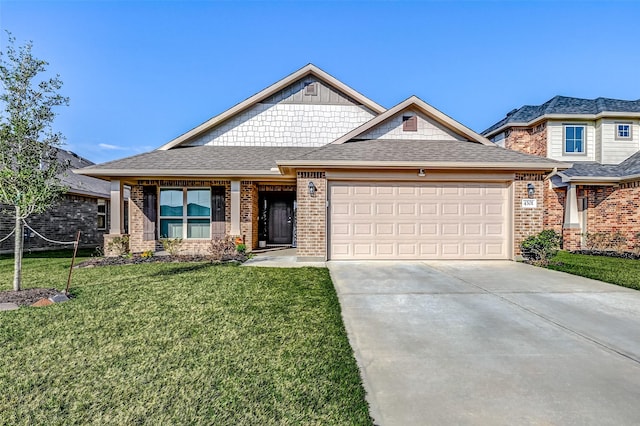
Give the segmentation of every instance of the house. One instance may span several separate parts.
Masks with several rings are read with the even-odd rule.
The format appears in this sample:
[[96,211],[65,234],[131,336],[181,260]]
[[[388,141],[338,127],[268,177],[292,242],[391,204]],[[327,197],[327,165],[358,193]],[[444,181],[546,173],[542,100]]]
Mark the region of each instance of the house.
[[[61,183],[69,189],[52,208],[41,214],[30,215],[25,222],[36,231],[51,240],[68,242],[76,239],[77,231],[81,231],[80,246],[85,248],[99,247],[103,245],[103,235],[107,232],[109,225],[109,183],[92,177],[75,174],[68,170],[61,178]],[[25,227],[24,240],[24,249],[28,251],[37,250],[62,249],[64,245],[47,242]],[[69,164],[71,169],[83,168],[94,163],[69,151],[58,149],[57,156],[59,161]],[[0,205],[0,238],[9,234],[15,226],[12,207]],[[11,237],[0,243],[0,253],[12,253],[15,239]]]
[[529,235],[543,229],[542,197],[545,179],[554,171],[571,167],[561,162],[502,148],[418,98],[412,96],[388,110],[312,64],[308,65],[153,151],[139,155],[81,169],[75,172],[111,181],[111,229],[106,241],[125,233],[122,204],[123,185],[131,186],[129,248],[134,252],[157,249],[159,238],[184,238],[184,251],[207,252],[211,238],[224,235],[241,236],[250,250],[262,246],[296,246],[298,260],[357,259],[511,259],[519,254],[519,243]]
[[544,194],[544,226],[563,234],[564,248],[572,250],[586,247],[588,234],[601,233],[621,233],[626,240],[626,250],[637,248],[640,242],[640,100],[630,101],[604,98],[586,99],[557,96],[539,106],[524,106],[508,113],[506,117],[484,131],[483,135],[502,147],[554,160],[572,163],[573,167],[563,170],[559,169],[550,179]]

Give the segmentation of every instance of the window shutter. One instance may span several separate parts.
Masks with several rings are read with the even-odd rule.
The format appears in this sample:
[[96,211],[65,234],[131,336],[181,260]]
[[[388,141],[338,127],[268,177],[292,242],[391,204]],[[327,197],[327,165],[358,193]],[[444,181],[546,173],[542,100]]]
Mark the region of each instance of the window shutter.
[[155,186],[143,186],[143,213],[144,217],[143,232],[143,241],[151,241],[156,240],[157,230],[157,191]]

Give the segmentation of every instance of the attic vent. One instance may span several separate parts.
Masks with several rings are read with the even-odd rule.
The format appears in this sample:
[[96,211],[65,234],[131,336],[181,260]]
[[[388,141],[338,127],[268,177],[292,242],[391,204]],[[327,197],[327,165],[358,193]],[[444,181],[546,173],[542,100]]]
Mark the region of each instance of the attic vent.
[[305,83],[304,90],[304,95],[311,96],[316,96],[318,93],[318,87],[317,83],[313,82],[308,82],[310,83]]
[[403,123],[403,131],[417,131],[417,116],[404,116],[402,117]]
[[517,108],[512,110],[506,114],[506,117],[508,117],[512,115],[518,111],[518,109]]

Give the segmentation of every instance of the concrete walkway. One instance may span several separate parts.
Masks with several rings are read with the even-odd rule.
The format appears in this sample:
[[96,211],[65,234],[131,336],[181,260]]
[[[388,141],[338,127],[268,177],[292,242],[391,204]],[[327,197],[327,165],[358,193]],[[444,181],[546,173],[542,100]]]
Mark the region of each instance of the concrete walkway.
[[17,304],[13,303],[0,303],[0,311],[6,311],[15,310],[19,308],[19,307]]
[[243,266],[258,267],[282,267],[286,268],[299,267],[326,267],[326,262],[298,262],[297,260],[295,248],[288,248],[286,249],[279,249],[258,253],[251,259],[242,264]]
[[372,415],[378,425],[471,424],[475,425],[554,424],[630,425],[640,423],[640,292],[562,273],[511,262],[327,262],[341,303],[344,321],[361,370]]

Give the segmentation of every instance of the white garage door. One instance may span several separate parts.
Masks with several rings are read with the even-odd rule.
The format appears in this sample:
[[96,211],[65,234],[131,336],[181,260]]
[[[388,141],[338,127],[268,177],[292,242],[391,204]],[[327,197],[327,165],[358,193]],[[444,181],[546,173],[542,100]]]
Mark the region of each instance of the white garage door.
[[330,182],[330,213],[329,258],[335,260],[362,259],[508,259],[508,187],[506,183],[384,183]]

